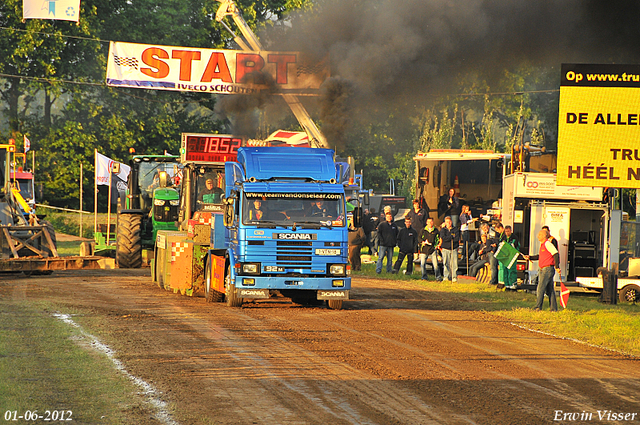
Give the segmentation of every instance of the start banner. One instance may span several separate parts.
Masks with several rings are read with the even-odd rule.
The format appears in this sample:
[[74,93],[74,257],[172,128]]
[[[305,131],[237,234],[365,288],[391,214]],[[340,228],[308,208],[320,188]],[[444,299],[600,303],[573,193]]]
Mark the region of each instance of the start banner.
[[557,184],[573,186],[632,188],[640,188],[640,65],[609,65],[563,64],[560,92],[558,142]]
[[296,52],[251,52],[129,43],[111,42],[107,64],[106,83],[111,86],[197,92],[206,92],[218,94],[250,94],[265,90],[275,94],[315,94],[324,80],[329,77],[328,60],[313,62]]

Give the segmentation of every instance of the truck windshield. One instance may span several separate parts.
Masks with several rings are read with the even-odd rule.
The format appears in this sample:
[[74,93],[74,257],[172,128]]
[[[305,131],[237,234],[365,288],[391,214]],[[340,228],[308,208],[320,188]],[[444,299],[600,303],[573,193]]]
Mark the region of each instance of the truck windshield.
[[334,193],[244,193],[242,215],[244,224],[258,224],[263,221],[273,224],[291,225],[295,223],[302,223],[315,224],[332,227],[342,227],[346,225],[344,206],[344,198],[342,194]]

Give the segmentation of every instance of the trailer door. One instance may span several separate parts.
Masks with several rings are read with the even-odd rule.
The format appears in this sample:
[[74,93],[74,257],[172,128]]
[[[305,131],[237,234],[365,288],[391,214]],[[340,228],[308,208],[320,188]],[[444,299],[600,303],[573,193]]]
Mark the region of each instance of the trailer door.
[[[570,229],[570,207],[547,206],[545,209],[545,224],[549,227],[551,235],[557,240],[558,245],[561,273],[565,280],[567,279],[568,265],[569,229]],[[553,280],[557,282],[561,280],[560,276],[556,275]]]
[[[560,206],[546,205],[541,202],[533,202],[531,206],[531,222],[529,248],[530,255],[535,255],[539,254],[540,243],[537,238],[538,233],[545,224],[549,227],[551,235],[556,238],[558,245],[561,273],[566,280],[568,269],[568,253],[569,239],[570,217],[570,208],[567,206]],[[539,269],[537,260],[530,265],[530,270],[537,272]],[[553,279],[560,282],[560,277],[556,275]]]

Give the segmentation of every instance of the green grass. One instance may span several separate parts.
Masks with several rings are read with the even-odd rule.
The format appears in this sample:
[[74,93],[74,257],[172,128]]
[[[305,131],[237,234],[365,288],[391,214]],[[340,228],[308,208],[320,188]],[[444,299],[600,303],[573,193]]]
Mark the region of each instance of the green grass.
[[0,302],[0,413],[4,415],[6,411],[17,411],[19,415],[28,410],[44,415],[46,410],[56,410],[73,411],[73,423],[98,424],[127,424],[136,422],[131,412],[140,411],[142,402],[136,395],[137,388],[116,370],[104,354],[100,354],[86,346],[88,341],[84,338],[79,330],[53,317],[50,306],[27,301],[5,300]]
[[[56,232],[77,236],[79,236],[80,226],[80,217],[79,213],[62,212],[43,208],[43,212],[46,216],[45,220],[51,222]],[[94,215],[83,214],[83,237],[93,239],[94,229]],[[107,224],[107,214],[99,213],[97,219],[98,224]],[[115,224],[117,219],[117,215],[115,211],[112,211],[111,216],[111,224]]]
[[[572,293],[569,298],[567,309],[563,309],[558,300],[559,312],[553,313],[548,310],[548,297],[545,301],[544,310],[539,312],[533,311],[537,295],[523,291],[516,292],[497,290],[495,287],[460,278],[457,283],[428,281],[420,280],[419,264],[415,267],[413,275],[407,276],[402,274],[392,275],[386,273],[386,259],[383,265],[383,272],[379,275],[375,273],[375,264],[362,264],[362,271],[352,271],[352,277],[365,277],[410,282],[428,290],[447,294],[455,300],[458,309],[482,311],[526,328],[555,335],[560,337],[573,339],[640,357],[640,340],[637,336],[640,331],[640,305],[624,303],[613,305],[600,303],[596,294]],[[401,270],[406,268],[406,261]]]
[[58,241],[57,246],[58,256],[75,256],[79,255],[80,251],[80,247],[81,241]]

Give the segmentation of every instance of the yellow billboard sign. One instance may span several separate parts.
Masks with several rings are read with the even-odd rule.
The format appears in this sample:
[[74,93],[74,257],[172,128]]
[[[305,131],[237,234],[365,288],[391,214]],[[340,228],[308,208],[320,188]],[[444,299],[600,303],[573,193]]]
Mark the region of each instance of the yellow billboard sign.
[[563,64],[559,111],[557,181],[558,185],[577,186],[632,188],[640,188],[640,65],[609,65]]

